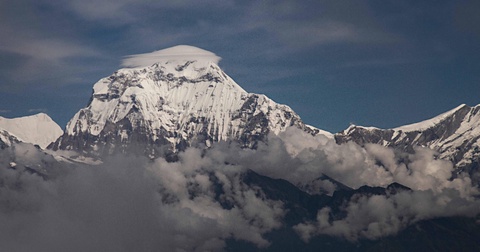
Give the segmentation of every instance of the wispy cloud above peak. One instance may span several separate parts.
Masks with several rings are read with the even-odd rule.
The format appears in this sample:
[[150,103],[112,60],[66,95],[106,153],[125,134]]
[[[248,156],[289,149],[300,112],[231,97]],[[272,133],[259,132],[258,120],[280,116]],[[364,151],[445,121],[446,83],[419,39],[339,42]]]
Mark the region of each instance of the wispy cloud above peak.
[[138,54],[126,56],[121,65],[125,67],[142,67],[149,66],[155,63],[159,62],[175,60],[193,60],[211,62],[218,64],[221,58],[215,54],[206,50],[197,47],[186,45],[180,45],[156,51],[150,53]]

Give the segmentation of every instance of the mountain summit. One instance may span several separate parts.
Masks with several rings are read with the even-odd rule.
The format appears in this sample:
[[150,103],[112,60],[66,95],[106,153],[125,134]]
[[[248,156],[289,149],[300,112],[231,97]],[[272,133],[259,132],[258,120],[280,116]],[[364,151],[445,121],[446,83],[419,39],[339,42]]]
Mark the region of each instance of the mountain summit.
[[[299,117],[290,107],[276,103],[264,95],[248,93],[223,72],[217,64],[219,57],[205,50],[189,46],[179,46],[145,54],[130,56],[124,65],[141,66],[134,68],[125,68],[117,71],[110,76],[100,80],[94,85],[91,100],[87,107],[80,110],[68,123],[64,134],[51,148],[56,149],[73,150],[98,155],[127,152],[147,155],[153,157],[184,149],[189,146],[204,145],[209,146],[212,142],[225,141],[236,141],[245,147],[255,148],[258,141],[265,141],[268,133],[278,134],[292,125],[316,135],[318,130],[304,124]],[[149,66],[142,67],[143,63],[156,62]]]
[[37,113],[39,114],[15,118],[5,118],[0,116],[0,131],[4,135],[3,139],[5,144],[9,145],[11,136],[18,141],[30,143],[39,145],[43,149],[47,147],[51,143],[55,141],[58,137],[62,135],[63,131],[60,126],[56,123],[45,113]]

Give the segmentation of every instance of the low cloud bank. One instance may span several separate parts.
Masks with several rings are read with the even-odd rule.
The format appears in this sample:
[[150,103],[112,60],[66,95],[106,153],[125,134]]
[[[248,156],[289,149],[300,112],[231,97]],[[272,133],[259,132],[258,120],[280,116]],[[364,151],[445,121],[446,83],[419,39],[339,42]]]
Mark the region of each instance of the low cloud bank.
[[343,204],[341,208],[346,217],[341,219],[335,219],[329,207],[319,209],[316,221],[302,223],[294,228],[306,243],[312,236],[323,234],[338,236],[353,241],[360,239],[376,239],[397,233],[409,225],[419,221],[439,217],[462,216],[473,217],[480,213],[479,189],[475,187],[467,174],[461,174],[452,180],[453,163],[436,158],[436,152],[430,149],[418,147],[413,155],[375,144],[368,144],[364,148],[352,142],[339,145],[332,140],[321,136],[314,137],[294,128],[291,128],[279,136],[270,138],[268,145],[260,145],[256,151],[246,149],[228,154],[227,161],[240,164],[266,176],[285,179],[302,188],[309,188],[311,193],[320,192],[332,192],[338,189],[336,185],[327,180],[317,179],[326,175],[352,188],[358,188],[364,185],[386,187],[395,182],[409,187],[413,191],[404,191],[391,195],[360,195]]
[[[246,240],[261,248],[270,244],[262,235],[280,226],[283,213],[282,203],[266,199],[258,189],[249,187],[240,180],[243,168],[233,165],[227,165],[202,157],[201,150],[192,148],[181,154],[179,162],[169,163],[162,158],[152,161],[142,158],[126,157],[113,157],[96,166],[58,163],[50,156],[30,145],[21,144],[1,151],[0,188],[0,233],[3,241],[0,245],[1,251],[144,251],[216,251],[224,248],[226,239]],[[45,181],[42,172],[49,177]]]
[[419,221],[439,217],[462,216],[473,217],[480,212],[480,202],[462,198],[458,191],[449,189],[437,194],[432,191],[404,191],[394,195],[372,195],[355,197],[344,204],[343,209],[346,213],[346,217],[339,219],[333,219],[330,208],[326,207],[319,210],[315,221],[299,224],[293,227],[304,241],[308,242],[313,236],[323,234],[337,236],[345,238],[351,241],[355,241],[359,239],[369,239],[374,240],[379,238],[396,234],[408,226]]
[[323,174],[333,178],[353,188],[358,188],[364,185],[385,187],[394,182],[402,184],[414,190],[432,190],[439,193],[444,189],[452,188],[459,191],[463,197],[467,197],[478,194],[478,189],[471,184],[470,178],[466,175],[459,175],[456,179],[450,180],[454,168],[451,162],[436,158],[436,152],[430,149],[418,147],[414,154],[395,151],[394,149],[375,144],[367,144],[364,148],[352,142],[339,145],[335,143],[333,139],[329,139],[322,136],[312,136],[300,130],[294,128],[290,128],[285,132],[276,137],[270,137],[268,144],[260,144],[257,150],[244,149],[240,150],[221,148],[217,151],[210,152],[212,156],[222,156],[229,162],[238,164],[270,177],[286,179],[292,183],[300,186],[312,183]]
[[287,211],[283,202],[268,199],[259,187],[246,185],[241,178],[249,169],[266,176],[285,179],[302,188],[308,188],[312,193],[333,192],[337,186],[330,181],[317,179],[324,174],[354,189],[364,185],[385,187],[396,181],[414,190],[384,195],[356,195],[340,207],[345,214],[343,218],[333,218],[329,206],[318,210],[317,219],[297,224],[294,229],[306,243],[314,236],[324,234],[342,237],[352,241],[359,239],[375,239],[396,233],[413,223],[429,218],[449,216],[474,216],[480,212],[477,188],[472,186],[469,176],[450,177],[453,167],[451,163],[436,159],[434,151],[420,148],[413,154],[402,153],[377,145],[368,145],[363,148],[353,143],[338,145],[328,138],[314,137],[295,129],[290,129],[278,136],[271,136],[267,144],[260,144],[257,150],[243,149],[220,143],[207,150],[191,148],[180,154],[178,162],[170,163],[161,158],[154,160],[137,157],[109,157],[102,164],[94,166],[56,161],[53,157],[30,145],[20,144],[0,151],[0,234],[3,241],[0,245],[1,251],[76,251],[149,251],[161,249],[167,251],[216,251],[224,249],[228,239],[248,241],[259,247],[270,246],[266,234],[285,225],[283,219]]

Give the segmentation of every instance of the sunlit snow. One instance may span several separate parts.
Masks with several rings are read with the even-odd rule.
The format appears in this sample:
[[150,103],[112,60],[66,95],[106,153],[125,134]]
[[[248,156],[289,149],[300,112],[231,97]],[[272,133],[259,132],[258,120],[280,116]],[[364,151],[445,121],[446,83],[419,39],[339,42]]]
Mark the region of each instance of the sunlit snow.
[[395,130],[400,130],[405,132],[425,130],[432,127],[436,125],[442,121],[446,119],[445,118],[449,117],[459,110],[467,106],[464,104],[462,104],[457,107],[440,115],[436,116],[433,118],[420,122],[402,126],[392,129]]
[[50,143],[54,141],[64,133],[60,126],[53,121],[49,116],[43,113],[39,113],[39,114],[11,119],[2,117],[0,115],[0,129],[6,130],[9,134],[14,136],[21,141],[34,144],[38,144],[42,148],[46,148]]

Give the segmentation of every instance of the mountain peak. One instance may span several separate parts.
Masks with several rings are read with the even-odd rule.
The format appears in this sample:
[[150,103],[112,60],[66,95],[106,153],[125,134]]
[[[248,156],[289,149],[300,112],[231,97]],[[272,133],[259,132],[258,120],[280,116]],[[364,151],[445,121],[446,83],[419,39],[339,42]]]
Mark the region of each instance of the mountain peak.
[[63,134],[63,130],[45,113],[38,113],[38,114],[27,116],[15,118],[5,118],[0,116],[0,130],[6,130],[10,135],[15,136],[18,140],[34,144],[38,144],[42,148],[46,148],[50,143],[55,141],[57,138]]
[[470,110],[470,107],[465,104],[461,104],[455,108],[441,114],[430,119],[415,123],[395,128],[393,130],[408,132],[415,131],[421,131],[433,127],[448,118],[455,114],[459,111],[464,110]]
[[257,142],[266,140],[269,133],[278,134],[289,127],[294,126],[314,135],[324,132],[305,125],[294,111],[288,106],[276,103],[264,95],[248,93],[224,72],[215,62],[220,58],[211,52],[191,46],[178,46],[147,54],[131,56],[129,65],[141,65],[148,62],[146,67],[124,68],[95,83],[89,105],[77,112],[67,125],[65,134],[50,148],[72,150],[99,155],[117,152],[139,152],[133,154],[145,154],[153,157],[184,149],[189,146],[203,145],[210,146],[212,142],[227,141],[235,141],[246,147],[255,148]]
[[156,63],[163,62],[179,61],[183,61],[212,62],[217,64],[222,58],[211,52],[197,47],[186,45],[178,45],[172,47],[160,50],[149,53],[130,55],[126,56],[122,63],[122,66],[127,67],[133,68],[140,67],[145,67],[150,66]]

